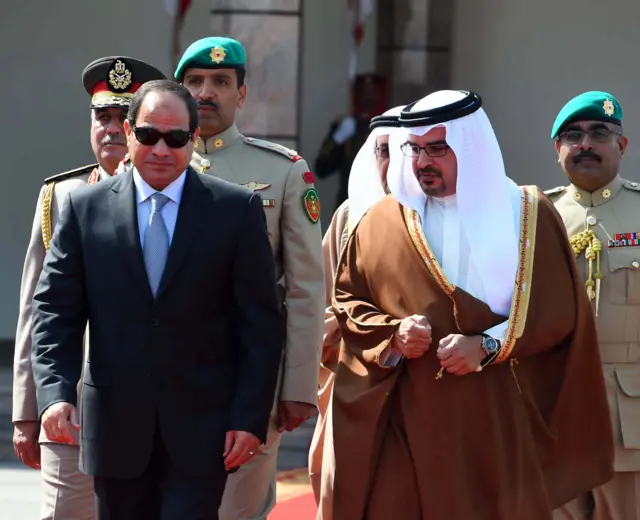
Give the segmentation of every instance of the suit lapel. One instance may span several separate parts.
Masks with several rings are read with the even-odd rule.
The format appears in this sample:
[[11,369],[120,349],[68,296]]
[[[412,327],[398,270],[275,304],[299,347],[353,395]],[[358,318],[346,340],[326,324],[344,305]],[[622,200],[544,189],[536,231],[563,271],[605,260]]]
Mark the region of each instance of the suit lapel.
[[212,195],[211,191],[204,186],[195,171],[190,166],[187,170],[185,182],[172,241],[164,271],[156,297],[156,301],[160,298],[183,262],[200,228],[204,216],[207,212],[205,205]]
[[132,270],[133,276],[142,291],[152,300],[153,296],[149,285],[140,242],[135,191],[135,186],[133,182],[132,169],[118,175],[111,189],[110,210],[116,232],[119,247]]

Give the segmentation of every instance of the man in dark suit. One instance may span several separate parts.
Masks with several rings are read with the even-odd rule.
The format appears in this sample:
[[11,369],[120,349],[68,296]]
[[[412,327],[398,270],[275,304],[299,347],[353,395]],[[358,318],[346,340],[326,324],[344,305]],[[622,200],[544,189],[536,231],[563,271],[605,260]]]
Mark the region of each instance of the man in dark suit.
[[[188,166],[198,134],[197,107],[187,88],[164,79],[144,84],[133,97],[125,126],[133,168],[99,184],[72,192],[61,214],[33,300],[33,364],[39,412],[47,436],[60,442],[71,442],[71,428],[81,429],[81,470],[94,477],[100,520],[215,520],[228,472],[247,462],[265,439],[284,343],[281,312],[276,295],[275,269],[260,195],[210,176],[199,175]],[[82,374],[83,384],[80,425],[76,414],[76,383]],[[91,347],[83,367],[82,337],[88,320]]]

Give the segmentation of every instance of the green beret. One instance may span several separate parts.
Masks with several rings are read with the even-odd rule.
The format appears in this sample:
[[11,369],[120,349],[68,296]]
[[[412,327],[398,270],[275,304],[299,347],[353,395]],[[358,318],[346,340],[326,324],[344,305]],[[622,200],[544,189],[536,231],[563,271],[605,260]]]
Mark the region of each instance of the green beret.
[[217,69],[222,68],[236,68],[245,66],[246,62],[246,53],[244,48],[241,43],[233,39],[224,37],[208,37],[196,41],[187,48],[179,62],[174,75],[176,79],[180,80],[186,69],[191,68]]
[[82,82],[85,89],[91,97],[91,108],[128,107],[134,94],[142,84],[154,80],[167,79],[161,71],[149,64],[136,58],[120,56],[107,56],[95,60],[86,66],[82,73]]
[[579,121],[593,120],[594,121],[601,121],[621,125],[623,114],[622,108],[616,98],[607,92],[595,91],[589,91],[571,99],[562,109],[559,113],[553,125],[550,138],[555,139],[562,128],[569,123]]

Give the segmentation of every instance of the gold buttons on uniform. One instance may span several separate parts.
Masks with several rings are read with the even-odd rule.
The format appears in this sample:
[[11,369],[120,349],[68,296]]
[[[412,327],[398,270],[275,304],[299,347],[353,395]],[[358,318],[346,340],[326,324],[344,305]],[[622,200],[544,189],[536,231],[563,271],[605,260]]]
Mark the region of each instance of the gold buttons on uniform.
[[594,226],[597,222],[597,220],[595,216],[589,215],[591,216],[588,216],[586,221],[589,226]]
[[640,263],[637,261],[633,261],[632,264],[631,264],[634,269],[638,269],[640,267]]

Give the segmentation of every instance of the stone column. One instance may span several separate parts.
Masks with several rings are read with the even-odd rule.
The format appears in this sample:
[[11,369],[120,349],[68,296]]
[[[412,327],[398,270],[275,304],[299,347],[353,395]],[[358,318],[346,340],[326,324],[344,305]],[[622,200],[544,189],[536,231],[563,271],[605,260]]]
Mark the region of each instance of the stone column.
[[241,132],[250,136],[276,142],[291,148],[297,148],[300,140],[300,129],[299,118],[301,41],[300,34],[302,11],[301,0],[212,0],[211,27],[213,35],[231,37],[241,42],[247,51],[247,78],[248,94],[247,101],[238,118],[238,125]]
[[393,106],[415,100],[433,91],[450,87],[452,31],[454,9],[453,0],[378,0],[378,50],[377,67],[379,72],[390,79],[390,105]]

